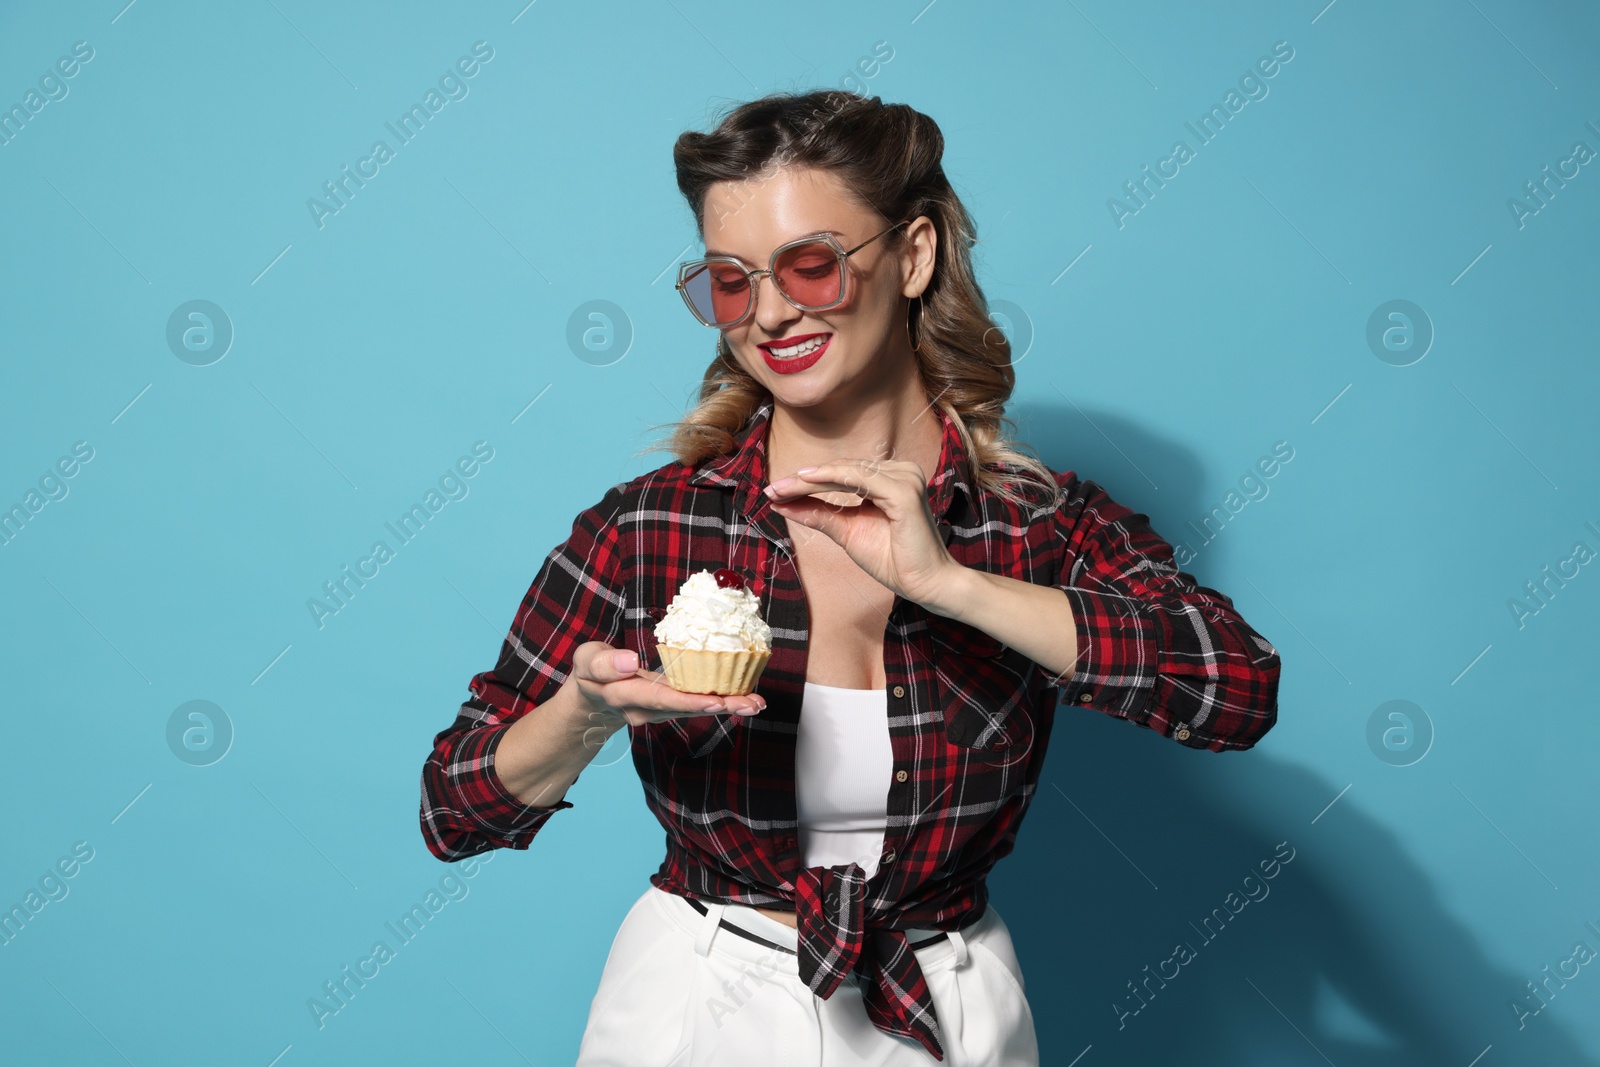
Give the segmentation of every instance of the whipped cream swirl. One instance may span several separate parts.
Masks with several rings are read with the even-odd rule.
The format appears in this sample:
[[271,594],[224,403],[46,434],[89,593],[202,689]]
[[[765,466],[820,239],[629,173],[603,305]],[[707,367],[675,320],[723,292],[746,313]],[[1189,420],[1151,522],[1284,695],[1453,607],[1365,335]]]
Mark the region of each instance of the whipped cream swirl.
[[654,630],[657,643],[680,648],[715,651],[770,651],[771,628],[760,618],[760,600],[747,588],[718,586],[712,571],[703,570],[689,577],[682,585]]

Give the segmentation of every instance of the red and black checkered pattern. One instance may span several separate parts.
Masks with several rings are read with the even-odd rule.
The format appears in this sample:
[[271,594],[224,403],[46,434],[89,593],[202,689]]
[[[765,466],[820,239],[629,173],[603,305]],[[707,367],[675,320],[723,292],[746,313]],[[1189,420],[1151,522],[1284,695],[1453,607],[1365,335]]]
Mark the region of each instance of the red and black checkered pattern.
[[1038,782],[1058,701],[1130,720],[1193,748],[1248,749],[1274,724],[1280,660],[1274,647],[1243,621],[1228,598],[1177,570],[1171,547],[1137,514],[1071,471],[1056,476],[1060,500],[1023,507],[976,488],[957,430],[939,408],[945,443],[927,494],[941,535],[958,563],[1064,590],[1075,615],[1079,660],[1067,678],[1057,678],[987,634],[898,597],[885,622],[883,651],[895,772],[888,784],[884,851],[871,878],[860,864],[803,868],[798,843],[795,750],[807,661],[808,611],[786,523],[763,494],[770,399],[747,421],[734,450],[692,467],[674,462],[614,487],[576,518],[569,538],[548,554],[523,600],[493,669],[476,675],[455,722],[436,736],[422,773],[421,828],[433,855],[455,861],[494,848],[526,849],[547,819],[573,802],[526,806],[505,789],[494,769],[495,747],[510,724],[550,699],[566,680],[576,646],[594,639],[637,651],[644,666],[660,669],[652,630],[683,581],[697,571],[730,567],[744,573],[773,632],[773,654],[758,685],[768,707],[752,718],[710,713],[631,728],[631,752],[648,806],[666,830],[666,855],[651,884],[689,898],[797,911],[801,978],[820,996],[829,997],[846,975],[858,970],[869,1017],[882,1030],[917,1040],[941,1061],[945,1050],[927,984],[903,929],[963,929],[980,919],[987,904],[987,874],[1011,849]]

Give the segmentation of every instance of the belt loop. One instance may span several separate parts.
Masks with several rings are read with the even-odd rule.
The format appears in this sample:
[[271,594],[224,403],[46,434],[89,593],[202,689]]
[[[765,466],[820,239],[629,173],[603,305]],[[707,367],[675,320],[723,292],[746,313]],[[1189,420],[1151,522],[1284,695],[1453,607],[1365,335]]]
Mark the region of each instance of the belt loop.
[[703,957],[708,955],[712,940],[720,925],[726,906],[722,903],[703,901],[706,906],[706,912],[701,921],[700,929],[696,937],[695,948],[696,953]]
[[959,968],[964,966],[968,957],[968,951],[965,939],[960,931],[948,931],[948,938],[954,951],[954,967]]

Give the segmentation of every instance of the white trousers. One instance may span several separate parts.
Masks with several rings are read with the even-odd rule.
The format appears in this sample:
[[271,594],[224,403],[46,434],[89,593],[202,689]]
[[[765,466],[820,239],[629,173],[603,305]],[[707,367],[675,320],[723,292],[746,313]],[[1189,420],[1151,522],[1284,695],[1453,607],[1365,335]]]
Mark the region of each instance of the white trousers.
[[[798,956],[753,942],[718,925],[723,918],[771,942],[794,949],[797,931],[748,906],[709,904],[704,916],[683,898],[651,885],[630,909],[613,941],[580,1045],[577,1067],[935,1067],[939,1064],[918,1042],[879,1030],[869,1021],[854,973],[826,1000],[816,996],[798,977]],[[1039,1056],[1033,1018],[1009,931],[991,903],[979,923],[914,951],[925,973],[944,1038],[944,1067],[1038,1067]],[[938,931],[911,930],[908,938],[915,943]]]

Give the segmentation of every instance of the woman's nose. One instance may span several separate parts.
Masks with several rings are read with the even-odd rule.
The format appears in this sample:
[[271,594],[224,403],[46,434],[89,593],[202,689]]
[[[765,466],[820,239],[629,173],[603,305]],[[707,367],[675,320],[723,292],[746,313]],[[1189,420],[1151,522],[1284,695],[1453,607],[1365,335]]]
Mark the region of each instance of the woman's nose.
[[785,324],[794,321],[800,313],[780,292],[772,275],[764,274],[759,276],[754,293],[756,304],[755,319],[764,331],[775,338],[782,335]]

